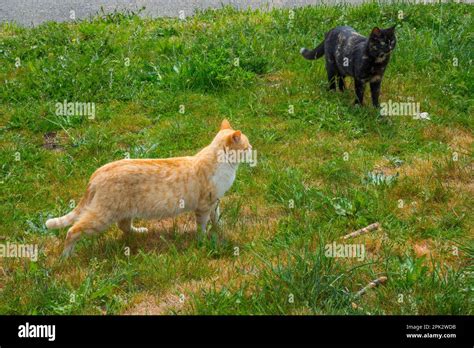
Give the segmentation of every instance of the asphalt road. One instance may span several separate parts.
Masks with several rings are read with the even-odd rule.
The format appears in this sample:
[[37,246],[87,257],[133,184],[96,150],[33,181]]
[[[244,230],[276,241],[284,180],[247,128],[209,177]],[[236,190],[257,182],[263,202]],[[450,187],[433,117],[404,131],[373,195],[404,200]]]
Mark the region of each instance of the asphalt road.
[[[88,18],[98,13],[102,7],[105,13],[109,13],[115,10],[131,10],[136,11],[144,6],[145,8],[141,15],[147,17],[169,17],[190,16],[198,9],[219,8],[225,5],[231,5],[239,9],[256,8],[267,9],[275,7],[296,7],[321,4],[321,0],[134,0],[55,0],[0,0],[0,22],[15,22],[24,26],[34,26],[47,21],[55,21],[60,22]],[[326,0],[325,3],[360,3],[365,0]]]

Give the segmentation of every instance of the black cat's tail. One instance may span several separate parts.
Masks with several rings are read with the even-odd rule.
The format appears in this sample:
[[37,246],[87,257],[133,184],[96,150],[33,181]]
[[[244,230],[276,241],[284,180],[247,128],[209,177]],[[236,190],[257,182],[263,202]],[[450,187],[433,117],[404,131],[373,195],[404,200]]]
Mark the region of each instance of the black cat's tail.
[[325,41],[322,42],[322,43],[318,45],[315,49],[311,50],[310,50],[306,48],[301,48],[300,52],[305,59],[312,60],[319,58],[323,56],[325,52],[324,49],[324,45]]

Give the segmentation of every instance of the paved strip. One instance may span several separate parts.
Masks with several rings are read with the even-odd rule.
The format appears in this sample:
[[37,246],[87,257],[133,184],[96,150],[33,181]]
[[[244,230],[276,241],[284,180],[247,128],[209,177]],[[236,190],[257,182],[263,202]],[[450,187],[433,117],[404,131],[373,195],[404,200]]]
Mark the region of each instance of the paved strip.
[[197,10],[212,8],[216,9],[226,5],[230,5],[240,9],[250,8],[254,9],[289,8],[326,3],[330,4],[343,3],[359,4],[365,0],[328,0],[324,1],[318,0],[137,0],[133,1],[127,0],[11,0],[0,0],[0,22],[15,22],[23,26],[35,26],[47,21],[54,21],[59,22],[86,19],[102,11],[109,13],[126,10],[137,11],[141,8],[146,7],[140,14],[145,17],[171,17],[190,16]]

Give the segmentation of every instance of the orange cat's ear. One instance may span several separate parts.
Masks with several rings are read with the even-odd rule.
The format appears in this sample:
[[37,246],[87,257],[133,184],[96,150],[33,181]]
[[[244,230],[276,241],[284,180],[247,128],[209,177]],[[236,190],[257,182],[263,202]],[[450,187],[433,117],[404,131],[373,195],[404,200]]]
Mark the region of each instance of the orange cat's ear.
[[231,139],[233,143],[239,143],[241,139],[241,132],[242,131],[238,130],[236,131],[231,135]]
[[220,130],[227,129],[231,129],[231,126],[227,119],[224,119],[221,124]]

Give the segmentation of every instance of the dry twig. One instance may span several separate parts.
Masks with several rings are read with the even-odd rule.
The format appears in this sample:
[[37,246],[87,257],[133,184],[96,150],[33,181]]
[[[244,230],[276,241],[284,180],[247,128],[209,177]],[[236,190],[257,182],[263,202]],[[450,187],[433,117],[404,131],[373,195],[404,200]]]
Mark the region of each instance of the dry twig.
[[344,240],[356,237],[360,235],[365,234],[372,231],[376,230],[380,227],[380,223],[376,222],[368,226],[353,232],[342,237]]
[[368,290],[386,282],[387,278],[386,276],[383,276],[376,279],[371,282],[366,286],[357,292],[356,296],[360,296],[362,295]]

